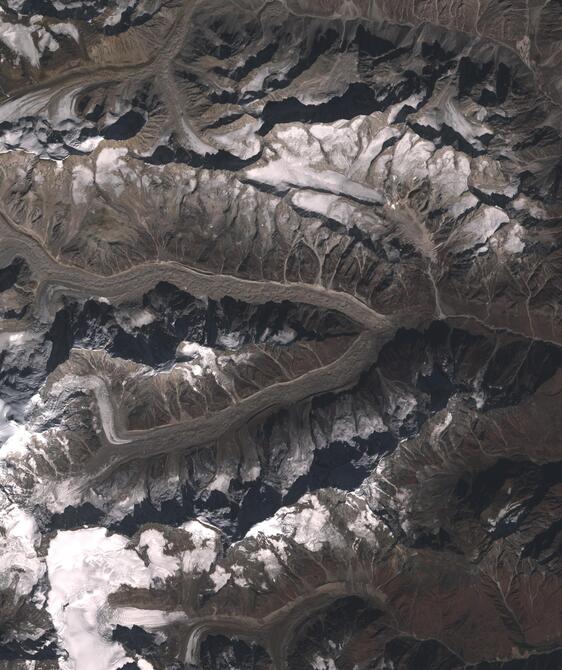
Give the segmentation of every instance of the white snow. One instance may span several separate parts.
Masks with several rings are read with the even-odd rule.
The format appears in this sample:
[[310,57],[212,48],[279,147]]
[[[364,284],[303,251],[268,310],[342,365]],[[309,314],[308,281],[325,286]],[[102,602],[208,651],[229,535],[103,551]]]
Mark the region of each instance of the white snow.
[[294,206],[299,209],[337,221],[347,226],[357,207],[336,195],[306,190],[301,190],[294,193],[291,199]]
[[[45,51],[55,51],[59,49],[59,44],[50,32],[41,24],[43,19],[42,15],[33,15],[29,21],[29,25],[25,25],[21,19],[15,23],[11,23],[0,18],[0,40],[16,55],[16,64],[22,58],[26,60],[34,67],[39,67],[41,57]],[[75,27],[71,26],[72,31],[77,32]],[[53,32],[57,32],[54,27],[50,27]],[[4,12],[0,8],[0,17]]]
[[312,660],[312,666],[314,670],[337,670],[337,667],[333,659],[329,658],[324,658],[317,653]]
[[423,101],[424,97],[422,93],[417,93],[411,95],[406,99],[401,102],[395,104],[390,107],[388,111],[388,123],[390,124],[394,123],[397,117],[400,112],[404,107],[408,106],[416,110]]
[[265,547],[254,552],[253,559],[263,563],[265,570],[270,578],[275,578],[282,572],[282,566],[278,558],[271,548]]
[[126,148],[108,148],[101,149],[96,159],[95,180],[98,185],[105,189],[114,191],[118,195],[122,192],[125,186],[124,181],[124,177],[129,171],[126,162],[121,159],[129,152]]
[[261,467],[259,463],[255,464],[252,464],[245,460],[240,466],[240,475],[241,481],[245,482],[249,482],[254,481],[258,478],[261,472]]
[[150,572],[151,582],[155,585],[159,582],[165,582],[166,579],[178,573],[180,568],[180,562],[178,557],[164,553],[167,543],[166,539],[162,533],[155,529],[147,529],[140,534],[138,546],[141,549],[145,548],[147,552],[147,556],[150,563],[148,567]]
[[18,331],[16,332],[0,332],[0,351],[6,349],[11,349],[14,347],[18,347],[26,343],[35,339],[39,339],[39,336],[29,331]]
[[[163,580],[183,569],[187,574],[208,571],[215,561],[218,549],[218,530],[199,521],[189,521],[180,529],[190,535],[194,548],[175,556],[165,554],[166,539],[160,531],[152,528],[146,529],[140,534],[137,550],[129,547],[129,539],[119,535],[108,535],[104,528],[95,528],[72,531],[60,531],[50,543],[47,558],[48,575],[51,587],[48,600],[48,610],[63,648],[68,651],[69,659],[61,663],[61,670],[115,670],[130,661],[121,645],[110,640],[111,626],[117,624],[128,626],[137,625],[149,630],[162,628],[188,619],[183,612],[124,607],[110,608],[107,603],[108,596],[122,585],[143,588],[155,587]],[[146,550],[148,565],[143,562],[138,550]],[[150,664],[142,665],[137,658],[139,668],[150,668]]]
[[349,443],[353,442],[355,437],[359,437],[365,439],[376,432],[385,432],[386,428],[380,416],[373,411],[368,414],[362,412],[357,416],[354,410],[351,396],[343,396],[340,401],[337,408],[337,413],[332,420],[330,432],[323,436],[316,436],[319,446],[324,447],[333,442],[339,441]]
[[467,211],[476,207],[479,202],[478,198],[470,192],[466,192],[462,196],[453,202],[449,209],[450,212],[453,217],[458,218]]
[[55,9],[59,11],[67,11],[65,10],[80,8],[82,4],[81,0],[53,0],[52,3]]
[[[374,532],[384,526],[383,522],[377,517],[373,513],[369,507],[366,504],[363,509],[359,512],[351,524],[349,528],[357,538],[366,538],[375,553],[377,547],[376,540],[374,536]],[[349,501],[350,496],[348,496]]]
[[208,485],[209,490],[216,490],[224,493],[228,492],[231,480],[233,477],[227,473],[218,473],[215,477],[213,481]]
[[20,23],[8,23],[0,19],[0,40],[16,55],[18,60],[21,57],[25,58],[32,66],[38,67],[40,62],[40,53],[33,39],[34,28],[26,26]]
[[505,241],[503,245],[503,249],[510,254],[516,254],[520,253],[524,250],[525,246],[524,238],[525,234],[525,229],[518,223],[516,223],[508,229]]
[[0,590],[13,589],[17,598],[28,596],[45,571],[44,562],[37,556],[36,549],[40,542],[40,536],[36,522],[30,514],[16,505],[11,505],[7,509],[3,509],[0,524]]
[[94,151],[97,147],[104,139],[102,136],[93,136],[87,137],[81,140],[77,138],[73,139],[69,137],[66,141],[68,145],[82,152],[88,153]]
[[487,521],[492,529],[498,527],[496,526],[509,517],[509,521],[516,523],[521,516],[525,513],[525,507],[520,505],[520,503],[516,501],[512,501],[503,507],[494,515],[488,515]]
[[407,183],[416,180],[422,180],[428,173],[428,163],[435,150],[435,145],[431,142],[422,139],[413,132],[407,131],[396,145],[392,159],[391,172],[395,179],[398,179],[399,183]]
[[262,123],[258,120],[248,116],[238,121],[238,127],[226,132],[216,132],[212,134],[212,140],[218,147],[227,151],[243,160],[247,160],[257,155],[261,148],[261,142],[257,135],[257,131]]
[[513,206],[517,211],[527,210],[531,216],[540,220],[549,218],[541,202],[533,200],[522,194],[519,194],[513,202]]
[[59,49],[59,44],[54,38],[48,31],[41,27],[37,32],[39,37],[38,42],[38,48],[41,54],[46,50],[49,51],[55,51]]
[[440,129],[444,123],[459,133],[467,142],[482,150],[483,146],[479,138],[486,134],[491,134],[491,128],[478,122],[466,118],[458,108],[454,100],[451,97],[438,107],[427,111],[418,118],[419,123],[436,129]]
[[222,346],[228,349],[235,349],[239,347],[242,341],[243,335],[239,332],[234,332],[230,333],[221,334],[217,339],[217,343]]
[[296,339],[297,335],[296,331],[290,327],[286,326],[273,335],[270,339],[271,342],[276,344],[283,345],[288,345]]
[[448,147],[445,147],[435,152],[428,163],[428,172],[431,182],[433,190],[437,192],[440,205],[449,204],[454,205],[460,197],[468,191],[468,179],[470,175],[471,169],[470,161],[468,157]]
[[[304,159],[309,165],[314,164],[321,163],[323,159],[323,155],[321,145],[312,127],[309,133],[302,125],[284,124],[279,126],[276,132],[276,138],[278,141],[272,144],[274,149],[281,157],[286,158],[291,162],[298,161],[302,163]],[[333,147],[337,139],[336,131],[334,126],[328,125],[319,129],[318,134],[322,132],[330,133],[330,138]]]
[[142,609],[131,607],[122,607],[111,610],[110,618],[113,623],[129,627],[135,625],[149,630],[154,629],[162,628],[181,621],[187,621],[187,616],[181,612],[169,612],[161,610],[146,609]]
[[215,366],[216,359],[216,355],[214,351],[211,347],[206,347],[193,342],[185,341],[179,343],[177,350],[177,355],[196,361],[205,369]]
[[117,321],[122,328],[128,332],[134,329],[140,328],[153,322],[156,317],[149,309],[133,309],[129,310],[125,309],[120,309],[117,315]]
[[51,616],[62,647],[68,651],[69,659],[60,661],[62,670],[116,670],[125,663],[133,660],[128,657],[121,645],[109,639],[109,624],[102,615],[109,594],[124,584],[140,588],[148,588],[150,584],[150,573],[136,552],[127,548],[128,539],[119,535],[108,535],[103,527],[71,531],[59,531],[50,543],[47,558],[48,575],[51,588],[48,599],[48,611]]
[[[350,171],[355,169],[356,161],[369,138],[373,130],[372,119],[366,116],[359,116],[352,120],[341,120],[327,124],[313,124],[308,129],[309,135],[300,142],[297,136],[291,143],[290,148],[296,158],[306,157],[307,164],[322,166],[328,162],[330,166],[350,177]],[[311,136],[317,141],[311,142]],[[283,135],[278,134],[281,140]]]
[[94,182],[94,174],[89,168],[83,165],[77,165],[72,172],[72,199],[76,205],[84,204],[88,199],[88,191]]
[[79,34],[77,28],[71,23],[57,23],[49,26],[50,30],[55,33],[61,35],[67,36],[73,39],[78,43],[79,41]]
[[502,210],[496,207],[487,206],[483,206],[476,211],[473,216],[466,221],[449,239],[454,242],[455,251],[465,251],[479,244],[484,244],[502,224],[509,221],[508,215]]
[[229,580],[232,575],[221,566],[216,566],[215,570],[209,575],[210,578],[213,583],[215,592],[217,592],[224,587]]
[[2,444],[0,451],[0,460],[2,460],[16,456],[24,456],[27,452],[27,446],[32,433],[24,425],[11,420],[0,425],[0,444]]
[[333,170],[315,170],[305,165],[303,161],[289,161],[282,158],[273,161],[263,166],[250,169],[245,172],[245,177],[249,180],[273,186],[287,191],[290,187],[305,188],[332,193],[336,195],[345,195],[369,203],[382,203],[383,199],[380,191],[349,179],[344,175]]
[[155,320],[155,315],[148,310],[140,310],[137,312],[135,312],[130,315],[130,322],[133,327],[138,328],[147,325],[151,323]]
[[369,171],[372,164],[382,151],[384,143],[391,138],[399,136],[399,131],[395,128],[385,127],[376,134],[361,151],[351,167],[350,176],[361,180],[366,179]]
[[338,545],[342,539],[340,534],[331,526],[330,517],[330,511],[322,505],[316,496],[312,494],[304,495],[297,507],[293,508],[284,507],[278,510],[273,517],[257,524],[248,531],[246,537],[290,537],[297,543],[314,552],[320,551],[325,544]]
[[203,346],[193,342],[184,341],[180,342],[176,350],[176,357],[182,359],[187,359],[187,361],[177,368],[182,370],[188,382],[194,386],[197,382],[197,378],[207,374],[212,374],[215,378],[218,384],[222,385],[226,379],[220,370],[220,359],[215,351],[210,347]]
[[181,559],[183,572],[189,574],[209,571],[214,563],[216,559],[218,551],[218,543],[219,531],[200,521],[196,520],[185,522],[180,528],[189,533],[191,540],[194,545],[193,549],[182,552]]
[[3,445],[0,449],[0,459],[15,455],[23,455],[26,451],[26,444],[31,434],[30,434],[25,425],[19,423],[12,419],[7,419],[13,412],[12,407],[0,398],[0,445]]

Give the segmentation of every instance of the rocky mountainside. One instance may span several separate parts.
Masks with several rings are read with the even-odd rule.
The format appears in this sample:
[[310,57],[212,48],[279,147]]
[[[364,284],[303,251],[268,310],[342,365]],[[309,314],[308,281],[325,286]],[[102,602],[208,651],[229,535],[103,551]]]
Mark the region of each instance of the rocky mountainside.
[[562,2],[554,0],[0,0],[0,670],[561,670],[562,656]]

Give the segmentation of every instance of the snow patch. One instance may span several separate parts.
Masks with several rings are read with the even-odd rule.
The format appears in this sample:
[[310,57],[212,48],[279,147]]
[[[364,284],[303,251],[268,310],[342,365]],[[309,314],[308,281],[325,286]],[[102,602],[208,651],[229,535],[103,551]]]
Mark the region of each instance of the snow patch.
[[239,348],[241,344],[243,339],[243,335],[239,332],[228,333],[222,334],[217,338],[217,342],[219,345],[228,349],[235,349]]
[[49,29],[56,34],[66,36],[72,38],[75,42],[79,43],[79,34],[77,28],[71,23],[57,23],[49,26]]
[[2,511],[2,518],[0,522],[0,590],[13,590],[16,598],[22,598],[30,595],[35,586],[44,574],[45,570],[44,562],[37,556],[36,549],[40,542],[40,534],[34,518],[27,512],[19,507],[12,505]]
[[316,654],[312,660],[312,666],[314,670],[337,670],[337,667],[333,659],[329,658],[325,658],[317,654]]
[[139,538],[138,549],[146,549],[149,562],[148,568],[150,572],[151,584],[156,585],[161,582],[165,582],[167,578],[171,577],[178,573],[180,568],[180,562],[177,557],[167,554],[164,551],[167,545],[166,539],[162,533],[155,529],[149,529],[142,532]]
[[135,329],[141,328],[154,322],[156,317],[149,309],[130,309],[132,310],[121,309],[116,314],[116,319],[118,323],[126,332],[130,332]]
[[347,225],[357,208],[336,195],[324,193],[319,193],[314,191],[302,190],[294,193],[292,197],[292,205],[298,209],[339,222],[343,225]]
[[103,527],[71,531],[59,531],[50,543],[47,556],[48,577],[51,587],[48,599],[48,609],[62,646],[69,654],[68,660],[60,659],[61,670],[116,670],[126,663],[135,660],[128,657],[120,644],[110,641],[110,624],[102,614],[109,595],[121,585],[128,585],[139,588],[149,588],[152,576],[136,552],[127,548],[128,539],[119,535],[108,535]]
[[218,543],[219,531],[197,520],[193,520],[185,523],[180,528],[189,533],[191,541],[194,545],[193,549],[182,552],[181,559],[183,572],[187,574],[206,572],[210,570],[216,559],[218,552]]
[[34,28],[18,24],[8,23],[0,20],[0,41],[4,43],[16,56],[16,63],[22,57],[30,63],[34,67],[38,67],[40,62],[40,52],[33,39]]
[[169,612],[161,610],[143,609],[131,607],[114,608],[110,615],[111,621],[116,624],[128,627],[138,626],[148,630],[163,628],[172,624],[183,621],[187,621],[187,616],[182,612]]
[[348,178],[341,173],[331,170],[321,170],[317,171],[308,167],[301,161],[294,162],[283,159],[277,159],[261,167],[257,167],[246,171],[245,175],[248,180],[272,186],[285,191],[291,188],[306,188],[319,191],[348,196],[370,204],[383,203],[382,193],[377,189],[371,188]]
[[31,435],[26,426],[17,422],[11,417],[13,413],[12,407],[7,403],[0,399],[0,445],[3,445],[0,449],[0,459],[3,459],[14,456],[23,456],[27,451],[27,443]]
[[327,544],[335,546],[341,543],[342,537],[331,525],[330,511],[322,505],[316,495],[310,494],[303,497],[296,508],[282,508],[276,512],[274,516],[253,526],[245,537],[291,537],[296,543],[301,545],[313,552],[318,552]]
[[439,107],[426,112],[418,118],[418,123],[439,130],[445,124],[454,130],[473,146],[479,149],[485,148],[479,139],[485,135],[492,134],[491,128],[482,124],[467,119],[458,108],[454,100],[450,98],[446,102]]
[[502,210],[496,207],[487,206],[483,206],[451,236],[450,240],[454,245],[454,249],[458,253],[468,250],[478,245],[484,244],[498,229],[503,224],[509,221],[508,215]]
[[231,578],[231,574],[222,567],[218,565],[213,572],[209,576],[212,582],[214,587],[214,591],[217,592],[223,588],[229,580]]
[[509,254],[520,254],[525,248],[525,243],[524,239],[525,231],[523,227],[519,223],[515,223],[507,232],[506,238],[502,248]]
[[88,191],[94,182],[94,172],[84,165],[77,165],[72,172],[72,199],[76,205],[80,205],[86,203],[88,199]]
[[103,148],[99,153],[96,160],[96,170],[95,179],[97,184],[104,189],[111,190],[119,196],[123,191],[125,186],[124,179],[125,175],[130,172],[125,161],[121,159],[128,154],[127,148]]

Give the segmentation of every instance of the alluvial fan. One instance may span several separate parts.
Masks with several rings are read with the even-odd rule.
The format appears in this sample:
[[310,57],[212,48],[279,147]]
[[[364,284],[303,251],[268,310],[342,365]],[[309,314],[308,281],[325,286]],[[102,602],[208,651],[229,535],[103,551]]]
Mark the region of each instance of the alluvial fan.
[[562,656],[562,2],[552,0],[0,0],[0,670],[561,670]]

